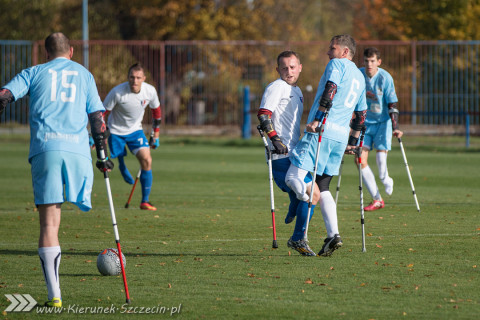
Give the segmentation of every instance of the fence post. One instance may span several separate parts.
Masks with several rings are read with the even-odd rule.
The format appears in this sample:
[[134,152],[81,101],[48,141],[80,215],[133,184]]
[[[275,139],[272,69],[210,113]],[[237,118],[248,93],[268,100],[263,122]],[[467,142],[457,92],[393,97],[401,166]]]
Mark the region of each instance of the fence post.
[[243,119],[242,134],[242,138],[245,139],[249,139],[251,136],[251,125],[250,104],[250,90],[249,86],[245,86],[243,92]]
[[465,131],[466,139],[466,148],[469,148],[470,142],[470,119],[469,114],[467,111],[465,114],[465,127],[466,133]]

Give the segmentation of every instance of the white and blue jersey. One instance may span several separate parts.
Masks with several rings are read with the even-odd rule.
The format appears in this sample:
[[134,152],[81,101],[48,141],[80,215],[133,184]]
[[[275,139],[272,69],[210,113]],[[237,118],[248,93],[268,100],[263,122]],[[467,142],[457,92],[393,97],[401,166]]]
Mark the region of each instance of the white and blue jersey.
[[360,70],[364,76],[366,84],[366,97],[368,108],[366,118],[366,124],[376,124],[390,120],[390,116],[388,112],[388,104],[398,102],[398,99],[395,90],[394,82],[392,77],[388,72],[381,68],[379,68],[376,74],[371,78],[366,75],[365,68],[360,68]]
[[60,57],[46,63],[31,67],[24,70],[13,78],[4,88],[10,90],[16,100],[28,94],[30,95],[30,103],[29,116],[31,139],[30,144],[29,161],[36,155],[48,151],[65,151],[81,155],[91,160],[91,152],[89,146],[89,138],[87,129],[88,119],[88,113],[105,110],[99,96],[93,75],[81,65],[66,58]]
[[[354,111],[363,111],[367,109],[365,94],[365,81],[362,74],[353,62],[345,58],[341,59],[332,59],[327,65],[318,87],[316,96],[308,117],[308,123],[314,121],[319,106],[319,102],[324,91],[326,83],[330,81],[336,84],[337,88],[337,92],[334,97],[324,129],[318,162],[318,166],[317,175],[327,174],[328,175],[337,175],[343,154],[347,145],[350,129],[349,125]],[[309,171],[313,171],[319,133],[314,133],[306,132],[296,147],[291,153],[290,158],[292,164],[297,167]]]
[[335,141],[347,143],[350,130],[349,126],[353,111],[361,111],[366,110],[367,106],[365,96],[365,81],[363,76],[355,64],[349,59],[344,58],[342,59],[333,59],[328,63],[319,83],[316,95],[306,123],[311,123],[314,119],[319,106],[319,102],[324,92],[326,83],[330,81],[336,84],[337,88],[337,92],[334,97],[322,138],[327,138]]
[[[283,80],[282,79],[278,79],[267,86],[261,100],[260,109],[266,109],[272,112],[271,119],[275,130],[281,139],[283,143],[287,146],[288,150],[292,150],[298,142],[300,138],[300,124],[303,111],[303,95],[301,89],[297,86],[292,86]],[[272,154],[272,159],[274,160],[288,157],[285,155]],[[270,139],[267,139],[270,149],[274,150]]]

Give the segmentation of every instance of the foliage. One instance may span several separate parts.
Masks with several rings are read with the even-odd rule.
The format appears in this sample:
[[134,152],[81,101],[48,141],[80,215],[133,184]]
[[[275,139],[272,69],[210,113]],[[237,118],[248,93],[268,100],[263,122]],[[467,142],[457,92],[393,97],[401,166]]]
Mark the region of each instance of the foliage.
[[480,3],[476,0],[450,0],[428,1],[394,0],[390,1],[378,0],[361,0],[356,3],[357,18],[354,22],[357,38],[368,40],[372,39],[393,40],[471,40],[480,38],[480,28],[475,24],[471,22],[476,20],[480,12]]

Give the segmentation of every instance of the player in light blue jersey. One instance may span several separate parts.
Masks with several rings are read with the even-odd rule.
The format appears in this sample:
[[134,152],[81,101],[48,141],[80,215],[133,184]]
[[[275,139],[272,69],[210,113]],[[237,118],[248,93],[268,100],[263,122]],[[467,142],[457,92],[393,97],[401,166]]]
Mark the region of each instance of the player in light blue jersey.
[[62,307],[62,301],[58,274],[61,252],[58,236],[61,217],[61,205],[65,200],[75,204],[83,211],[91,210],[91,194],[93,182],[93,171],[87,124],[89,120],[97,151],[97,167],[103,172],[113,169],[113,164],[108,157],[105,143],[106,129],[102,114],[104,109],[97,90],[94,78],[90,72],[78,63],[71,61],[73,50],[67,37],[61,33],[53,33],[46,38],[45,45],[48,62],[28,68],[22,71],[0,90],[0,114],[8,103],[17,100],[28,94],[30,98],[29,120],[30,126],[30,144],[29,161],[31,165],[34,199],[39,212],[40,232],[38,250],[48,292],[48,300],[45,305],[51,307]]
[[[320,152],[318,157],[316,182],[320,190],[320,199],[319,203],[327,232],[327,237],[318,255],[323,256],[329,256],[338,248],[342,246],[342,241],[339,233],[336,206],[335,202],[329,190],[329,185],[333,175],[338,175],[340,165],[344,152],[351,153],[357,148],[360,132],[364,124],[366,110],[365,91],[365,82],[363,76],[356,66],[352,61],[356,48],[355,40],[350,35],[339,35],[332,38],[327,54],[330,59],[320,80],[315,99],[309,114],[305,134],[290,155],[291,165],[286,176],[286,184],[299,195],[305,192],[306,187],[303,178],[310,171],[314,171],[318,137],[317,129],[328,108],[329,112],[320,146]],[[354,112],[355,117],[351,119]]]
[[375,180],[375,177],[371,169],[368,165],[368,158],[369,152],[374,146],[377,151],[376,160],[380,179],[384,185],[386,194],[390,196],[393,192],[393,179],[389,176],[387,166],[387,154],[391,147],[392,134],[398,138],[402,137],[403,132],[399,130],[398,123],[398,119],[399,111],[397,107],[398,99],[395,90],[393,79],[389,73],[383,69],[378,67],[382,64],[379,49],[372,47],[364,50],[364,67],[360,69],[365,78],[366,84],[366,93],[368,109],[365,123],[367,127],[364,142],[362,153],[362,176],[366,186],[373,199],[372,203],[365,207],[365,211],[373,211],[383,208],[385,204],[381,196]]

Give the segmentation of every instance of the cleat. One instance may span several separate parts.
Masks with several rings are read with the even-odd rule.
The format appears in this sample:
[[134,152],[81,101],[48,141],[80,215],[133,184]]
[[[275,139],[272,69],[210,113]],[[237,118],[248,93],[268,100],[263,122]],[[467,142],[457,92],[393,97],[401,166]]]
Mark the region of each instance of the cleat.
[[383,200],[374,200],[373,202],[368,205],[368,206],[363,209],[366,211],[373,211],[384,208],[385,205]]
[[151,204],[152,203],[146,202],[142,202],[140,205],[140,209],[144,210],[155,211],[158,209]]
[[340,248],[343,244],[341,237],[337,234],[334,235],[336,236],[329,238],[324,239],[324,244],[322,248],[318,254],[318,256],[325,256],[323,257],[331,256],[332,254],[335,250]]
[[393,192],[393,190],[394,182],[392,178],[388,178],[390,179],[384,184],[385,188],[385,191],[387,195],[391,196]]
[[308,246],[308,242],[302,239],[297,241],[293,241],[291,237],[287,242],[287,246],[295,250],[304,256],[316,256],[315,252]]
[[45,302],[44,306],[49,307],[61,308],[62,306],[62,299],[60,298],[55,297],[50,300],[46,302]]

